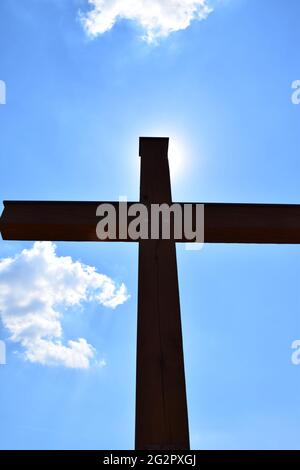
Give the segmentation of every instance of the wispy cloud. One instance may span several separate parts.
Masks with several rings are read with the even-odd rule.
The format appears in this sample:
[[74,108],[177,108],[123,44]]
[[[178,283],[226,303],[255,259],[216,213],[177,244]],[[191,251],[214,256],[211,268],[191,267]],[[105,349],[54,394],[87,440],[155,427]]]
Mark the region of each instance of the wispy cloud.
[[[26,360],[47,365],[61,365],[72,368],[88,368],[95,357],[95,349],[83,338],[73,341],[68,341],[65,346],[62,341],[63,334],[61,320],[67,307],[79,305],[83,302],[95,301],[106,307],[114,309],[129,298],[124,284],[117,286],[115,282],[106,275],[98,273],[94,267],[88,266],[77,261],[73,261],[71,257],[61,257],[56,254],[56,246],[50,242],[36,242],[31,249],[24,250],[13,258],[7,258],[0,260],[0,315],[4,326],[10,333],[11,340],[21,345],[24,349],[24,356]],[[104,365],[103,361],[98,364]]]
[[168,36],[170,33],[188,28],[193,20],[202,20],[206,18],[212,10],[207,0],[87,0],[93,8],[85,14],[80,14],[83,25],[88,34],[92,37],[102,34],[111,29],[119,19],[126,19],[134,21],[145,31],[144,39],[148,42],[152,42],[160,38]]

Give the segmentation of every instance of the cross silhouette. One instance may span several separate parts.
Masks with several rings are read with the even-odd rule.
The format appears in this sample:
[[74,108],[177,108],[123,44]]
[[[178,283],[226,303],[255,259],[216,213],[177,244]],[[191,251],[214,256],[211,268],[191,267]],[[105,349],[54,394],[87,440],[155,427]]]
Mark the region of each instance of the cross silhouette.
[[[176,242],[186,242],[183,235],[181,239],[139,240],[138,303],[136,390],[136,429],[135,448],[153,450],[158,449],[190,449],[181,324],[176,252]],[[286,204],[244,204],[204,203],[204,243],[281,243],[300,244],[300,205]],[[96,234],[97,217],[96,212],[100,202],[3,201],[4,209],[0,221],[0,230],[4,240],[100,241]],[[141,158],[140,201],[148,207],[152,204],[172,203],[170,176],[168,158],[168,138],[141,137],[140,142],[139,154]],[[125,239],[117,237],[115,241],[134,241],[128,235]],[[119,202],[110,202],[118,212]]]

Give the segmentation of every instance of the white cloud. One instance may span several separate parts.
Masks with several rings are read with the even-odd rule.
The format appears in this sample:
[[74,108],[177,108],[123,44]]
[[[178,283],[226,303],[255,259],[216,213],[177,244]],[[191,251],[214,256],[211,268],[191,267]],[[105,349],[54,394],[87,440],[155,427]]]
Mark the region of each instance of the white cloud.
[[209,5],[208,0],[87,0],[93,8],[85,14],[80,13],[81,19],[86,31],[92,38],[111,29],[119,19],[126,19],[135,21],[145,32],[144,39],[148,42],[153,42],[159,38],[168,36],[170,33],[188,28],[192,20],[201,20],[207,18],[212,9]]
[[[64,312],[68,307],[79,305],[84,301],[95,301],[106,307],[114,309],[129,298],[124,284],[117,286],[115,282],[106,275],[98,273],[94,267],[85,265],[68,257],[57,257],[55,245],[50,242],[36,242],[31,249],[24,250],[13,258],[7,258],[0,260],[0,316],[3,323],[10,333],[11,340],[22,345],[24,349],[24,356],[26,360],[47,365],[62,365],[72,368],[88,368],[91,362],[95,357],[95,350],[85,339],[80,338],[76,341],[68,341],[66,346],[62,342],[63,334],[61,320]],[[103,360],[97,364],[104,365]]]

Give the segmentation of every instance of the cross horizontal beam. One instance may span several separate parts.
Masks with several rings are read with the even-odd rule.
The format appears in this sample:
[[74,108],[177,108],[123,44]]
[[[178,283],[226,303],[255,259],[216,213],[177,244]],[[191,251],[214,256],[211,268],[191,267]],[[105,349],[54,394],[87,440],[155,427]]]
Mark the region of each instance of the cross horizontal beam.
[[[100,241],[96,234],[96,226],[100,219],[96,215],[96,210],[99,205],[105,203],[113,204],[118,215],[119,202],[81,202],[29,201],[4,201],[4,210],[0,219],[0,229],[3,240],[25,240],[80,241]],[[238,204],[216,203],[204,203],[204,242],[209,243],[249,243],[300,244],[300,204]],[[128,236],[125,240],[119,238],[106,241],[135,241]],[[184,236],[176,242],[187,242]],[[128,201],[128,207],[134,203]],[[178,203],[182,205],[188,203]]]

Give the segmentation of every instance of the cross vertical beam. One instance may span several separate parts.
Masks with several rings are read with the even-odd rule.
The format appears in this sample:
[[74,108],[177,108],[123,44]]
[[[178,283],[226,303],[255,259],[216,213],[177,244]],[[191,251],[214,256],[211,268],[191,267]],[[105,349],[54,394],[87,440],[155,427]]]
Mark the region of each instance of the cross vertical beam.
[[[175,242],[170,240],[147,240],[139,242],[138,303],[137,364],[136,399],[136,449],[189,449],[189,437],[181,323],[176,254]],[[168,138],[140,138],[141,171],[140,190],[140,202],[150,206],[151,203],[172,203],[168,155]]]

